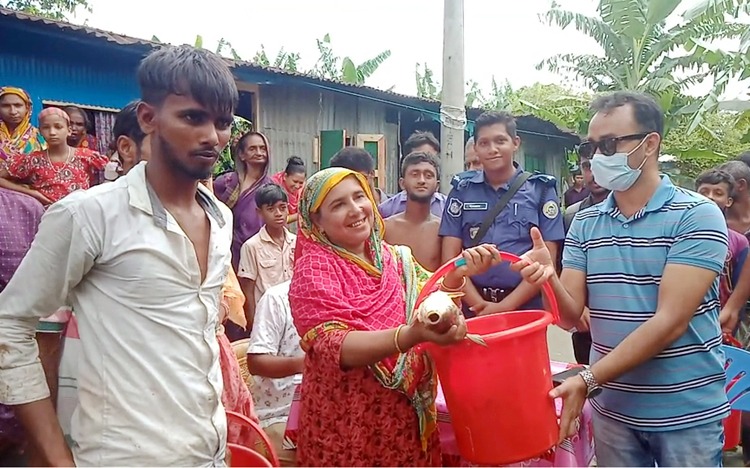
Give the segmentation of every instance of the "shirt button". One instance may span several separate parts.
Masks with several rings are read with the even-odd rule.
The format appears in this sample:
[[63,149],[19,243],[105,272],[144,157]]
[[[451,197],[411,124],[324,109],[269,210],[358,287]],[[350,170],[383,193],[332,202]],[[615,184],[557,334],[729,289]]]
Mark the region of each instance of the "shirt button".
[[627,224],[623,224],[623,228],[627,229],[629,228],[629,224],[625,223]]

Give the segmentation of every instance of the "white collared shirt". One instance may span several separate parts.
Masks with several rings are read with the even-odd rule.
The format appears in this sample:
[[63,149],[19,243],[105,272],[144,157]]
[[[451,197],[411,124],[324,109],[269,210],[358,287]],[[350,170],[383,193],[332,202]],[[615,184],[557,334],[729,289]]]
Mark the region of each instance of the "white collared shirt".
[[[294,325],[288,297],[290,281],[270,287],[260,299],[256,308],[254,322],[247,353],[286,357],[295,357],[304,355],[300,345],[300,338]],[[296,375],[280,378],[271,378],[253,375],[255,386],[252,393],[256,412],[263,428],[287,420],[296,386],[301,382],[301,373]]]
[[201,185],[197,197],[210,219],[210,240],[207,276],[201,285],[200,270],[193,245],[146,182],[143,162],[117,181],[72,194],[51,206],[44,216],[33,246],[0,297],[0,340],[5,352],[0,352],[0,402],[15,405],[44,399],[49,394],[33,334],[38,319],[65,302],[76,311],[81,341],[78,404],[72,420],[72,449],[76,464],[86,466],[206,466],[223,465],[226,441],[226,421],[221,401],[222,381],[216,335],[221,290],[231,263],[232,213]]

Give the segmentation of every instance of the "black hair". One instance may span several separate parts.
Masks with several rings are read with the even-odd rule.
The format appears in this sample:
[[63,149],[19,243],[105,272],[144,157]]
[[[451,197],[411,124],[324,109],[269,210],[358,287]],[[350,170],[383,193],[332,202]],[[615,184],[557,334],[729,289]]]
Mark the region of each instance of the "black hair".
[[286,191],[280,186],[274,183],[270,183],[263,186],[258,189],[255,195],[256,207],[261,208],[264,206],[271,206],[279,202],[288,203],[288,197]]
[[739,180],[745,180],[747,184],[750,184],[750,166],[741,161],[728,161],[715,168],[719,170],[727,173],[732,176],[736,185]]
[[284,172],[286,175],[299,174],[306,174],[306,170],[304,161],[300,157],[296,156],[292,156],[287,159],[287,164]]
[[218,55],[203,49],[183,45],[181,46],[164,46],[152,52],[141,61],[137,75],[143,101],[153,105],[161,105],[169,95],[178,95],[189,96],[216,114],[232,115],[238,101],[238,90],[233,77],[226,63]]
[[90,122],[89,118],[88,113],[81,108],[77,106],[67,106],[62,109],[71,117],[71,113],[79,113],[83,118],[85,127],[88,130],[90,126]]
[[729,172],[718,169],[708,169],[697,176],[695,184],[695,189],[698,190],[700,186],[705,184],[716,185],[722,183],[726,183],[728,187],[728,195],[733,198],[736,183],[734,177]]
[[338,151],[332,158],[330,162],[331,167],[340,167],[364,174],[368,174],[374,171],[375,163],[371,154],[362,148],[349,146]]
[[480,129],[498,124],[501,124],[505,126],[506,131],[510,137],[515,138],[517,137],[517,124],[513,115],[506,111],[488,111],[483,113],[476,119],[475,124],[474,136],[478,137]]
[[411,166],[426,162],[432,165],[435,169],[437,178],[440,179],[440,173],[439,164],[437,158],[433,155],[428,153],[420,152],[411,153],[404,158],[401,165],[401,178],[405,177],[408,167]]
[[657,102],[650,96],[643,93],[631,91],[618,91],[613,93],[601,96],[597,98],[591,103],[590,108],[595,113],[602,112],[606,113],[622,106],[629,105],[632,107],[635,120],[642,131],[647,132],[653,132],[663,136],[664,126],[664,114],[663,110]]
[[591,168],[591,162],[589,159],[585,159],[581,161],[580,165],[581,169],[590,170]]
[[137,117],[137,107],[141,100],[135,100],[126,105],[116,116],[113,131],[114,143],[121,136],[126,136],[132,139],[138,147],[140,146],[145,137],[145,133],[140,128]]
[[750,151],[746,151],[742,153],[737,157],[737,160],[741,161],[750,167]]
[[434,149],[436,153],[440,153],[440,143],[432,133],[419,131],[412,134],[405,142],[403,146],[403,154],[408,156],[410,154],[416,149],[424,145],[429,145]]

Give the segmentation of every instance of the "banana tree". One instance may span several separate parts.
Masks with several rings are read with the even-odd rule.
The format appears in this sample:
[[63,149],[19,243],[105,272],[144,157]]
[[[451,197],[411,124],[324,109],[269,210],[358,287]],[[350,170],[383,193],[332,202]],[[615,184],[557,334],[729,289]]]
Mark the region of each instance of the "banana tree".
[[267,54],[264,45],[261,45],[261,49],[257,51],[252,61],[263,66],[286,70],[292,72],[299,72],[298,65],[301,57],[299,53],[288,52],[282,47],[278,52],[272,62]]
[[330,34],[326,34],[323,38],[316,40],[319,53],[319,57],[312,71],[313,75],[323,78],[342,81],[346,83],[359,84],[363,84],[391,55],[391,50],[385,50],[374,57],[357,65],[353,61],[350,57],[340,57],[334,54],[331,45],[331,41]]
[[[659,99],[667,114],[667,127],[671,128],[684,119],[690,119],[689,131],[693,131],[701,124],[704,114],[716,110],[720,96],[730,79],[738,77],[745,79],[748,74],[748,51],[750,47],[750,26],[736,21],[738,15],[748,10],[747,0],[703,0],[693,8],[682,13],[682,22],[668,28],[666,20],[687,3],[680,0],[599,0],[596,17],[564,10],[555,4],[539,18],[545,23],[565,29],[571,27],[593,38],[602,49],[603,54],[558,54],[537,64],[538,69],[571,73],[596,92],[620,90],[639,90],[653,95]],[[686,98],[683,92],[692,85],[707,82],[713,84],[709,93],[697,99]],[[735,51],[722,51],[710,44],[719,39],[730,39],[738,44]]]

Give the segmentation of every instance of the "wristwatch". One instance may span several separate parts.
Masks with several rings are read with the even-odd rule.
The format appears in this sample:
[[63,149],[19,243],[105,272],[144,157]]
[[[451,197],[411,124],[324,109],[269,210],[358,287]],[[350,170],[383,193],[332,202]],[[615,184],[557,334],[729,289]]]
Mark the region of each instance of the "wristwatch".
[[587,387],[587,393],[586,397],[591,398],[596,397],[602,391],[602,387],[596,380],[593,374],[590,369],[586,369],[578,373],[585,383]]

